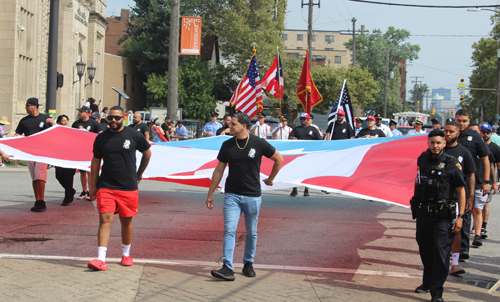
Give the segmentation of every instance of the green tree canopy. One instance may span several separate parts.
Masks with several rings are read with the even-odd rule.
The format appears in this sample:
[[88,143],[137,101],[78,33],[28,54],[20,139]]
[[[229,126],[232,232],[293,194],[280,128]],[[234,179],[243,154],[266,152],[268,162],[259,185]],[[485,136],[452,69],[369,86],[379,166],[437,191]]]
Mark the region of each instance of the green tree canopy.
[[[356,37],[356,65],[366,69],[372,74],[374,79],[379,82],[379,94],[375,97],[376,102],[373,106],[367,107],[365,111],[372,113],[376,112],[380,112],[384,102],[384,97],[386,70],[386,57],[389,48],[389,70],[394,72],[394,79],[389,80],[388,103],[388,112],[392,113],[397,111],[394,106],[399,106],[400,101],[398,96],[399,82],[399,62],[409,60],[417,59],[420,46],[411,44],[405,41],[410,38],[410,31],[403,29],[396,29],[391,26],[384,34],[380,29],[376,29],[370,34]],[[352,39],[343,44],[348,50],[353,51]]]

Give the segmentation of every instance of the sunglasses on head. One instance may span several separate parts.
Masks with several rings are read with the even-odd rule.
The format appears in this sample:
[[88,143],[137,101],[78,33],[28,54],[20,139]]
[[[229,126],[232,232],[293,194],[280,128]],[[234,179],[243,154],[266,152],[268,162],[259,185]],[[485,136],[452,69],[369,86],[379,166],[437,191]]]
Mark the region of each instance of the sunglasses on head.
[[107,118],[108,121],[116,120],[117,121],[121,120],[124,116],[114,116],[108,115]]

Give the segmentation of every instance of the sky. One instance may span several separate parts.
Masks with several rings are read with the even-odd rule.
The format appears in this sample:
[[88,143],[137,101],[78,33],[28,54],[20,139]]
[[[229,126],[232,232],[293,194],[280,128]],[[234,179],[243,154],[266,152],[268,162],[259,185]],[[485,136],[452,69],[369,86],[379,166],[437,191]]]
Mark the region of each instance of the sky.
[[[467,84],[472,71],[471,63],[472,45],[483,37],[487,37],[492,28],[490,18],[492,11],[470,12],[465,8],[426,8],[400,7],[353,2],[348,0],[322,0],[320,8],[314,6],[313,29],[334,31],[352,29],[351,19],[355,16],[357,30],[363,24],[370,32],[374,29],[379,29],[385,32],[389,26],[409,30],[412,36],[406,41],[412,44],[418,44],[421,48],[418,59],[413,61],[407,68],[407,91],[414,85],[415,77],[424,84],[428,85],[430,90],[440,88],[451,89],[451,99],[458,102],[459,98],[457,89],[460,79],[464,77]],[[286,29],[307,29],[308,7],[301,8],[301,2],[306,0],[288,0],[286,23]],[[472,1],[476,5],[499,5],[500,0],[421,0],[417,1],[403,0],[376,0],[380,2],[386,2],[412,4],[450,6],[471,5]],[[107,15],[119,15],[121,8],[127,8],[134,5],[135,0],[107,0]],[[315,4],[320,0],[314,0]]]

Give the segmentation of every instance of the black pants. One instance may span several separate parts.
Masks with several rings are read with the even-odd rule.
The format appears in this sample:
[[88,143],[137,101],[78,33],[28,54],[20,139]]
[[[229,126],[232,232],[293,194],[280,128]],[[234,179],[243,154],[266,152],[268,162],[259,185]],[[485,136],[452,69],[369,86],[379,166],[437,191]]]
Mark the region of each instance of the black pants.
[[424,210],[418,210],[416,228],[417,226],[416,238],[419,248],[420,256],[424,267],[423,280],[423,286],[429,289],[432,297],[442,297],[443,291],[443,285],[447,278],[449,271],[449,264],[451,248],[454,239],[454,235],[451,231],[451,221],[447,219],[432,217]]
[[64,202],[69,202],[73,201],[75,192],[76,192],[73,188],[74,174],[75,176],[76,170],[76,169],[57,167],[55,167],[56,171],[56,178],[64,189],[65,189],[65,195]]
[[463,213],[465,214],[463,220],[462,228],[460,232],[461,236],[461,245],[460,252],[464,252],[468,254],[469,254],[470,240],[470,235],[472,220],[471,218],[472,214],[472,210],[468,212]]

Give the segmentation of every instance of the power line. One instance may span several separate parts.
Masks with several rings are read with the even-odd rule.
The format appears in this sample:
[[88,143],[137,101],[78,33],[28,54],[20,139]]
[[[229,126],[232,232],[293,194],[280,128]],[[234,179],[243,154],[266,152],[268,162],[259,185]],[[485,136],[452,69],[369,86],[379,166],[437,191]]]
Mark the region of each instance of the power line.
[[352,2],[357,2],[371,4],[375,4],[393,6],[415,7],[422,8],[484,8],[495,8],[498,6],[496,5],[478,5],[456,6],[443,6],[429,5],[407,4],[398,3],[378,2],[374,1],[358,0],[348,0]]
[[415,37],[489,37],[489,35],[449,35],[451,34],[443,35],[413,35],[413,34],[410,36]]
[[443,72],[455,75],[462,76],[460,77],[464,76],[462,74],[458,74],[444,70],[428,66],[420,64],[413,62],[413,64],[428,68]]

